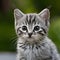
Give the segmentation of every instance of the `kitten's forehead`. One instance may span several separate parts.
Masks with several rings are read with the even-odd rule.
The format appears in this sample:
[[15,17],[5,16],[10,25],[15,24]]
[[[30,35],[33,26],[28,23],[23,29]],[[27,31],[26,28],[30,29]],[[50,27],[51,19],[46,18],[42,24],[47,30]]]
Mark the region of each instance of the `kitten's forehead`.
[[26,24],[31,25],[42,24],[43,22],[42,18],[39,17],[38,14],[34,13],[30,14],[32,13],[28,14],[24,14],[26,15],[24,16],[19,20],[18,24],[21,25],[28,25]]
[[29,24],[36,23],[36,14],[26,14],[26,22]]
[[36,14],[34,13],[32,14],[24,14],[26,15],[22,17],[18,22],[20,24],[25,24],[28,25],[26,24],[30,25],[34,23],[36,23]]
[[37,24],[43,24],[44,26],[44,22],[42,18],[37,15],[39,14],[34,13],[32,14],[26,14],[26,22],[31,25],[34,24],[34,25]]

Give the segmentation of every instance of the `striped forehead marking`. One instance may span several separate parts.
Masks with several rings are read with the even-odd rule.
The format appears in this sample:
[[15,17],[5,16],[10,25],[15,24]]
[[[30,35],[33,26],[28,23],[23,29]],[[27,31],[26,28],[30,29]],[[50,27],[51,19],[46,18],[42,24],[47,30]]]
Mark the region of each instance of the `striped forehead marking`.
[[26,15],[26,20],[28,24],[36,23],[36,16],[34,15],[28,15],[30,14]]

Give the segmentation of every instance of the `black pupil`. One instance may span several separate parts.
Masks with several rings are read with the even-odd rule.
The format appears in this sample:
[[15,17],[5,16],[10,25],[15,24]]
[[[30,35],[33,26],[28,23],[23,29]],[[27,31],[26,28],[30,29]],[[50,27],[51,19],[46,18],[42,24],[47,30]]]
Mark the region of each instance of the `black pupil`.
[[34,29],[36,31],[40,30],[39,29],[39,26],[35,26]]
[[25,30],[23,31],[27,30],[27,27],[26,26],[22,26],[22,30]]

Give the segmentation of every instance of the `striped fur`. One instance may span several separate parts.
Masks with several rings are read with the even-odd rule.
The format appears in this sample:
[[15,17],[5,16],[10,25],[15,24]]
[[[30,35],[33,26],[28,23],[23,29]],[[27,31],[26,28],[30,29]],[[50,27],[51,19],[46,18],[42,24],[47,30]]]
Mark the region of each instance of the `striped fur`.
[[[48,29],[47,26],[45,26],[43,21],[41,21],[41,18],[39,19],[39,17],[37,16],[37,14],[26,14],[23,20],[22,20],[22,22],[20,20],[18,24],[21,24],[21,26],[18,27],[17,31],[21,30],[20,31],[23,33],[24,31],[21,31],[22,28],[22,26],[26,26],[27,27],[27,32],[26,33],[30,33],[31,32],[31,33],[35,33],[34,28],[35,26],[39,26],[40,27],[40,30],[39,31],[37,31],[40,34],[41,33],[41,35],[43,35],[47,33],[47,29]],[[40,31],[41,29],[42,31]],[[19,32],[18,33],[20,35]],[[43,32],[43,34],[41,32]],[[17,25],[18,26],[18,25]],[[21,28],[20,27],[21,27]],[[20,29],[19,29],[20,28]]]
[[16,33],[18,37],[17,44],[17,60],[60,60],[59,55],[57,51],[57,49],[55,45],[47,36],[48,31],[49,27],[49,25],[50,13],[48,9],[47,8],[45,9],[38,14],[34,13],[28,14],[24,14],[20,11],[17,9],[14,10],[15,23],[15,27]]

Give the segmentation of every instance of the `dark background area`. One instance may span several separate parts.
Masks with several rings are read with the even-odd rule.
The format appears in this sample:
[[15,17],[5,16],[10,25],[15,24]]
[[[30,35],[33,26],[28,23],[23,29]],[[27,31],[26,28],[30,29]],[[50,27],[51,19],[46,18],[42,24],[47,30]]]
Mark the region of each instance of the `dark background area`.
[[16,51],[16,43],[17,37],[15,33],[14,24],[14,14],[13,16],[14,12],[14,9],[17,8],[21,10],[22,12],[27,13],[36,13],[34,12],[38,13],[45,8],[49,8],[50,10],[51,15],[50,22],[51,22],[50,29],[48,35],[53,41],[56,45],[59,51],[60,51],[60,0],[0,0],[0,51]]

